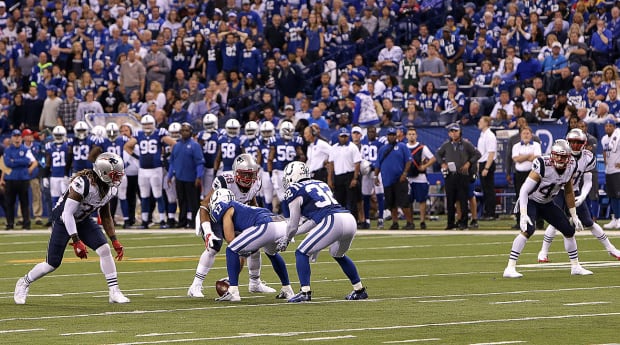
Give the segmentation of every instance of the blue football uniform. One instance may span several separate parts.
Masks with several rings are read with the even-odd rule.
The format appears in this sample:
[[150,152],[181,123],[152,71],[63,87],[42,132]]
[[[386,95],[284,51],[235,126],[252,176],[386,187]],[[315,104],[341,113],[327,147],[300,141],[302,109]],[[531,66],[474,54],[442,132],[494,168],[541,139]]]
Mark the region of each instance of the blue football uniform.
[[67,159],[70,153],[69,150],[69,146],[67,142],[60,143],[48,142],[45,146],[45,152],[50,155],[51,159],[51,164],[50,169],[51,173],[51,177],[62,177],[66,176]]
[[369,161],[374,167],[374,164],[377,160],[379,150],[385,143],[386,139],[383,137],[378,137],[371,141],[365,136],[361,141],[361,146],[360,150],[362,159]]
[[[298,197],[302,197],[301,215],[319,224],[323,218],[336,213],[345,213],[350,212],[339,204],[334,197],[331,190],[327,184],[321,181],[315,180],[306,180],[290,185],[285,193],[284,202],[287,204]],[[285,213],[285,217],[290,218],[288,207],[284,207]]]
[[69,139],[69,145],[72,146],[73,154],[73,158],[72,169],[73,173],[86,169],[92,169],[92,162],[89,161],[88,158],[91,148],[98,143],[96,140],[89,136],[88,138],[82,139],[75,138]]
[[142,131],[138,131],[136,137],[140,160],[140,168],[145,169],[150,169],[162,167],[162,163],[163,137],[168,136],[167,130],[162,128],[156,129],[149,135]]
[[247,139],[247,138],[243,141],[242,146],[245,152],[249,154],[258,162],[258,152],[261,150],[260,147],[261,144],[257,138],[253,139]]
[[205,162],[205,167],[209,169],[213,168],[217,152],[218,144],[218,138],[219,136],[217,132],[213,132],[201,131],[198,135],[199,140],[202,144],[202,148]]
[[124,144],[128,141],[128,138],[124,136],[118,136],[113,142],[109,139],[104,139],[102,144],[102,148],[104,152],[108,152],[116,154],[122,157]]
[[276,216],[266,209],[257,207],[249,206],[236,201],[231,201],[229,202],[221,202],[212,207],[211,214],[216,223],[222,223],[223,215],[232,207],[234,210],[233,220],[235,232],[241,232],[246,229],[260,225],[272,222],[272,218]]
[[273,164],[273,170],[284,170],[287,164],[294,161],[297,154],[296,147],[303,147],[303,142],[300,136],[295,136],[290,140],[285,140],[278,134],[270,139],[270,147],[275,148],[275,158]]
[[223,166],[223,171],[232,171],[232,167],[234,160],[238,155],[242,153],[243,141],[238,137],[232,137],[225,135],[218,139],[218,146],[221,153],[221,162]]

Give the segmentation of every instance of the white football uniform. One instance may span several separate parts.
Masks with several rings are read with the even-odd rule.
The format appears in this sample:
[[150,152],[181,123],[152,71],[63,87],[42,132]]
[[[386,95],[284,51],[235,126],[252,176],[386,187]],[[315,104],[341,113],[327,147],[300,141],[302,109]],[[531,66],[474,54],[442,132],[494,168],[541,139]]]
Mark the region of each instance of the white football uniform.
[[544,204],[551,202],[553,199],[564,186],[567,183],[572,179],[577,167],[575,159],[571,156],[564,171],[561,175],[558,172],[553,166],[549,155],[545,155],[534,160],[532,170],[536,172],[541,176],[541,180],[536,189],[530,194],[528,198],[539,203]]
[[585,173],[590,172],[597,173],[596,170],[597,161],[596,158],[592,152],[588,150],[583,150],[580,157],[576,162],[577,167],[573,177],[573,186],[575,197],[581,195],[581,188],[583,184],[584,176]]
[[[82,196],[82,200],[75,214],[75,221],[78,223],[89,217],[94,212],[109,202],[117,193],[117,187],[111,187],[105,195],[101,197],[99,189],[95,181],[90,179],[86,176],[76,176],[78,177],[73,177],[70,183],[70,188]],[[69,191],[69,189],[67,189],[55,206],[53,211],[54,219],[61,221],[60,215],[62,214]]]
[[261,188],[261,180],[257,179],[256,181],[247,192],[243,192],[237,184],[234,179],[234,174],[225,172],[214,179],[212,187],[214,191],[221,188],[226,188],[232,191],[235,196],[235,201],[245,204],[249,204],[258,194]]

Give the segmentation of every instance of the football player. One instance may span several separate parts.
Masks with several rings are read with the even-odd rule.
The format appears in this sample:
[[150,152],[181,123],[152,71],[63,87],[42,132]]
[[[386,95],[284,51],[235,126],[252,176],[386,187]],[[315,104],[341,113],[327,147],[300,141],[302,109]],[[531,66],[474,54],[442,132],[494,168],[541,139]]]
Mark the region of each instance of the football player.
[[275,137],[275,127],[272,122],[268,121],[260,123],[260,132],[259,145],[262,157],[260,177],[262,187],[258,194],[262,199],[263,206],[269,210],[273,210],[272,204],[274,191],[270,176],[267,169],[267,160],[269,156],[271,138]]
[[[205,296],[201,292],[203,282],[208,272],[213,265],[216,255],[221,249],[223,236],[221,227],[212,226],[209,216],[209,205],[212,194],[219,189],[224,188],[232,191],[236,201],[253,206],[256,205],[256,196],[261,188],[261,182],[258,178],[259,166],[249,154],[242,154],[236,158],[233,167],[233,173],[225,173],[215,178],[209,195],[202,201],[196,222],[197,235],[204,238],[206,248],[200,258],[192,284],[188,291],[188,296],[201,298]],[[256,251],[248,259],[248,268],[250,280],[249,287],[249,292],[274,293],[276,290],[264,284],[260,279],[261,259],[260,252]]]
[[90,216],[94,212],[99,211],[102,221],[103,228],[113,245],[117,260],[122,260],[124,253],[124,248],[117,238],[112,217],[109,206],[110,199],[116,195],[118,186],[121,182],[124,171],[123,161],[118,155],[111,153],[103,153],[94,162],[93,169],[83,170],[73,177],[68,188],[64,193],[52,212],[53,225],[47,251],[46,261],[39,263],[24,276],[17,281],[14,293],[14,300],[16,304],[25,304],[28,294],[30,285],[35,281],[52,272],[58,268],[62,261],[65,249],[71,238],[75,254],[81,259],[86,259],[88,252],[87,246],[94,250],[100,256],[100,266],[109,287],[109,303],[129,303],[129,299],[123,295],[118,286],[117,271],[110,247],[100,228]]
[[[545,155],[534,160],[530,174],[522,186],[519,193],[520,221],[521,232],[513,242],[508,264],[503,273],[504,278],[520,278],[523,274],[516,272],[516,263],[527,241],[535,233],[534,221],[540,216],[564,235],[564,242],[571,264],[571,275],[589,275],[593,273],[583,268],[579,263],[577,245],[574,237],[575,230],[582,231],[583,227],[576,210],[575,203],[575,197],[572,180],[577,168],[577,164],[571,153],[571,148],[568,142],[562,138],[553,142],[550,155]],[[563,211],[552,200],[563,187],[564,189],[566,205],[569,209],[571,224]]]
[[386,141],[385,137],[378,138],[376,128],[371,126],[367,128],[367,134],[361,141],[361,145],[360,150],[362,159],[368,161],[371,165],[371,174],[362,174],[362,185],[361,189],[363,198],[363,211],[366,220],[362,227],[366,229],[370,228],[370,205],[373,192],[376,194],[378,208],[377,212],[378,216],[378,229],[383,229],[384,225],[384,221],[383,217],[384,211],[384,190],[380,175],[379,178],[379,184],[375,184],[374,168],[372,168],[377,160],[377,155],[380,148],[384,145]]
[[213,223],[223,228],[223,235],[228,243],[226,250],[226,262],[230,286],[227,292],[215,301],[240,301],[238,283],[241,267],[240,258],[249,256],[253,253],[258,253],[263,248],[282,284],[282,291],[276,298],[287,299],[294,297],[294,293],[290,285],[288,274],[284,260],[276,250],[276,239],[286,235],[286,222],[264,208],[249,206],[234,200],[234,193],[226,188],[221,188],[212,193],[210,200],[209,213]]
[[284,189],[282,185],[283,171],[286,165],[291,162],[295,161],[295,157],[298,156],[300,161],[305,161],[305,157],[302,150],[303,144],[303,139],[295,134],[295,129],[293,124],[289,121],[283,121],[278,134],[270,139],[270,149],[267,164],[267,168],[275,191],[280,201],[284,200]]
[[[45,176],[49,176],[49,185],[52,201],[52,205],[55,205],[62,194],[68,187],[68,177],[71,174],[70,170],[72,157],[69,145],[67,141],[67,132],[64,126],[56,126],[52,131],[53,141],[46,143],[45,148],[46,162],[45,166],[47,170]],[[43,185],[48,184],[44,180]]]
[[244,152],[250,154],[256,161],[260,166],[262,161],[262,155],[260,149],[260,143],[258,139],[259,125],[254,121],[248,121],[244,128],[244,136],[242,139],[242,145]]
[[93,136],[89,136],[89,128],[86,122],[82,121],[78,121],[74,127],[74,131],[75,137],[70,139],[68,143],[72,148],[73,155],[72,160],[72,173],[76,173],[82,170],[92,168],[92,163],[89,158],[93,159],[90,152],[92,147],[101,143]]
[[216,174],[222,164],[222,171],[225,173],[231,173],[233,169],[232,167],[236,157],[244,152],[243,149],[243,143],[239,135],[240,133],[240,124],[238,120],[234,119],[229,119],[225,125],[226,135],[221,136],[218,140],[217,144],[218,148],[216,159],[214,165],[214,169]]
[[[330,254],[339,265],[352,284],[354,290],[344,298],[348,300],[359,300],[369,298],[366,290],[362,283],[355,265],[351,259],[345,255],[349,248],[355,235],[357,227],[356,220],[353,215],[336,201],[328,185],[321,181],[311,179],[311,173],[304,162],[292,162],[285,167],[282,184],[286,191],[283,203],[289,204],[285,209],[290,213],[285,215],[289,218],[286,235],[278,239],[277,251],[285,251],[288,245],[295,235],[309,232],[305,239],[300,243],[295,252],[297,271],[301,286],[300,292],[287,301],[297,303],[311,301],[310,276],[310,257],[316,256],[320,250],[330,247]],[[300,220],[302,216],[309,219],[300,226]]]
[[216,115],[212,114],[206,114],[203,119],[203,124],[204,130],[197,134],[198,143],[202,146],[205,162],[205,169],[202,184],[201,199],[203,199],[208,193],[211,187],[215,175],[214,170],[214,165],[217,154],[218,142],[219,135],[218,131],[218,119]]
[[[169,227],[173,228],[178,226],[181,227],[186,227],[190,220],[180,213],[178,225],[175,219],[177,208],[177,199],[176,184],[170,181],[168,177],[168,173],[170,169],[170,159],[172,150],[172,146],[168,145],[164,145],[164,180],[163,187],[166,197],[167,223]],[[168,126],[168,130],[170,137],[177,141],[181,138],[181,124],[177,122],[173,122]]]
[[[139,162],[138,149],[130,153],[122,149],[122,155],[125,166],[125,177],[127,181],[126,195],[122,195],[124,191],[122,187],[123,182],[119,188],[119,197],[121,200],[126,197],[128,208],[128,214],[129,218],[127,222],[124,223],[123,228],[129,228],[135,224],[136,199],[138,194],[138,182]],[[133,138],[135,132],[132,125],[127,122],[120,125],[120,133],[129,140],[129,139]]]
[[139,165],[138,182],[140,191],[141,205],[142,229],[148,229],[148,219],[150,208],[150,201],[151,191],[154,198],[156,199],[159,217],[160,228],[169,228],[164,219],[165,209],[162,186],[163,182],[163,170],[162,153],[164,144],[172,146],[175,144],[175,140],[170,137],[166,129],[155,127],[156,123],[154,117],[150,115],[145,115],[141,119],[142,130],[138,131],[135,137],[128,140],[124,146],[124,150],[131,154],[137,145],[139,153]]
[[[567,134],[566,139],[570,145],[572,155],[576,162],[577,166],[572,182],[573,188],[576,198],[575,203],[577,214],[584,227],[589,229],[594,236],[601,242],[610,255],[620,260],[620,253],[610,241],[600,225],[594,222],[592,219],[589,207],[585,202],[592,187],[592,174],[597,173],[596,166],[597,162],[595,156],[591,151],[584,149],[587,142],[587,135],[580,129],[574,128]],[[550,262],[547,256],[551,244],[556,234],[556,229],[553,225],[549,225],[546,230],[544,236],[541,250],[538,255],[538,263],[544,263]],[[563,210],[565,206],[562,190],[554,199],[555,203]]]

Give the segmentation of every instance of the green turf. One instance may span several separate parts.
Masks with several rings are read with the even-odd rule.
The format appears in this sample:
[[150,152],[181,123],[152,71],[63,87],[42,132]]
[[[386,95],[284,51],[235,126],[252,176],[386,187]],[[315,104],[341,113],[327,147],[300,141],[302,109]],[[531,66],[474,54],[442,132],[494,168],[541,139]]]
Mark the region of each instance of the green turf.
[[[554,242],[550,256],[554,263],[544,266],[535,264],[543,234],[537,234],[527,245],[519,263],[524,278],[515,280],[501,278],[515,233],[507,231],[505,235],[476,235],[454,232],[449,235],[392,235],[387,234],[357,236],[349,255],[356,263],[370,296],[368,301],[343,301],[343,297],[352,290],[350,284],[327,252],[322,252],[312,268],[313,302],[300,305],[275,300],[273,295],[247,293],[247,270],[243,270],[240,281],[242,301],[238,303],[215,303],[214,281],[226,275],[224,257],[220,255],[205,283],[205,299],[191,299],[184,297],[193,278],[195,266],[203,247],[191,234],[121,234],[120,238],[127,249],[126,260],[118,264],[120,287],[133,301],[125,306],[107,304],[107,289],[94,252],[86,262],[79,262],[70,250],[66,251],[66,262],[55,272],[32,285],[27,305],[15,306],[12,297],[15,281],[43,258],[48,237],[44,235],[0,235],[0,344],[106,344],[129,343],[262,344],[358,344],[407,343],[440,344],[509,343],[546,344],[601,344],[618,342],[616,325],[620,310],[618,296],[620,285],[619,262],[612,260],[592,236],[578,238],[581,259],[585,267],[595,272],[594,276],[570,277],[561,238]],[[299,289],[292,250],[284,253],[295,290]],[[263,278],[273,287],[277,286],[275,274],[264,256],[263,261]]]

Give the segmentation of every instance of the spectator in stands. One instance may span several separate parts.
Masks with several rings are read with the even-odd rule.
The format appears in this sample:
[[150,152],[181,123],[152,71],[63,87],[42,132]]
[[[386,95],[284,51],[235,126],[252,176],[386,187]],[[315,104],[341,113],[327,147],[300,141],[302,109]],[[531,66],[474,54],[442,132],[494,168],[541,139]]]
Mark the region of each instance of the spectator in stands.
[[[51,130],[56,126],[60,124],[59,113],[60,103],[61,105],[62,101],[57,95],[58,90],[56,86],[52,85],[47,87],[47,96],[43,104],[41,116],[39,123],[38,129],[42,130],[46,129]],[[27,138],[27,143],[32,144],[32,138]]]
[[281,50],[285,44],[285,40],[286,34],[284,26],[282,24],[282,19],[281,15],[276,13],[271,18],[271,22],[267,26],[264,34],[266,42],[271,49],[277,48]]
[[435,45],[428,45],[428,57],[421,62],[420,67],[419,74],[420,78],[420,85],[426,85],[430,80],[436,88],[441,86],[443,82],[443,78],[446,72],[446,69],[443,61],[438,57],[438,53],[437,49]]
[[138,90],[140,96],[144,94],[146,82],[146,69],[141,61],[136,58],[136,54],[134,50],[129,50],[127,54],[127,60],[122,63],[120,71],[119,82],[120,92],[123,93],[125,99],[130,99],[130,96],[133,90]]
[[379,122],[379,117],[372,97],[368,91],[362,90],[362,85],[359,81],[353,82],[353,91],[355,95],[354,101],[355,105],[353,109],[353,113],[352,124],[362,126],[360,127],[376,126]]
[[292,99],[305,87],[305,81],[302,72],[295,66],[291,64],[286,56],[281,56],[279,60],[279,69],[276,75],[276,83],[279,93],[285,97],[283,102],[288,103],[288,99]]
[[159,42],[153,42],[151,46],[151,50],[145,57],[143,61],[146,71],[146,82],[145,87],[150,88],[151,81],[156,81],[163,85],[166,83],[166,78],[170,71],[170,63],[166,56],[160,51],[160,46]]
[[377,59],[376,68],[380,70],[382,73],[390,75],[397,75],[400,62],[403,58],[403,53],[402,49],[398,46],[394,44],[394,39],[391,37],[386,37],[385,40],[385,47],[380,51]]
[[592,48],[592,57],[594,61],[599,68],[606,66],[610,63],[609,58],[609,53],[611,52],[613,45],[612,37],[612,32],[606,28],[605,21],[600,18],[599,19],[596,24],[596,31],[592,35],[590,45]]
[[92,90],[88,90],[85,95],[84,100],[78,106],[76,112],[76,121],[85,121],[85,115],[91,113],[102,113],[104,112],[101,104],[94,99],[94,93]]
[[38,98],[38,93],[36,83],[32,83],[29,87],[29,92],[26,94],[24,96],[23,106],[24,116],[22,120],[23,125],[15,128],[21,128],[25,127],[30,128],[38,128],[43,107],[44,101],[43,99]]
[[367,42],[370,38],[370,34],[366,28],[362,24],[360,17],[355,17],[354,21],[354,25],[350,33],[351,41],[355,43],[356,48],[356,53],[362,54],[365,53],[366,46]]
[[494,105],[492,112],[491,110],[490,117],[494,119],[497,115],[498,110],[501,109],[505,110],[508,116],[512,117],[514,113],[513,109],[514,103],[510,98],[510,95],[508,90],[502,90],[500,94],[499,102]]

